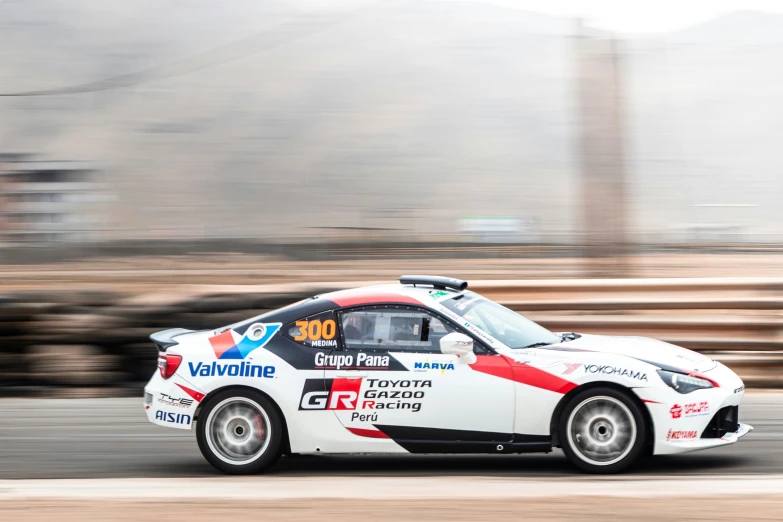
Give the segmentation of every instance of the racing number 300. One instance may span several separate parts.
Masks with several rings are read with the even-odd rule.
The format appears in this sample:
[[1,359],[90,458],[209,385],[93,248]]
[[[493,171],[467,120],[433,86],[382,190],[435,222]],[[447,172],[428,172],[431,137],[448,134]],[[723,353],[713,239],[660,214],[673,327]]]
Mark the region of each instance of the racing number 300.
[[334,338],[336,334],[336,324],[333,319],[329,319],[322,322],[321,320],[303,321],[298,321],[294,324],[299,327],[299,334],[293,339],[296,341],[305,341],[303,340],[315,341],[323,339],[326,340],[330,340]]

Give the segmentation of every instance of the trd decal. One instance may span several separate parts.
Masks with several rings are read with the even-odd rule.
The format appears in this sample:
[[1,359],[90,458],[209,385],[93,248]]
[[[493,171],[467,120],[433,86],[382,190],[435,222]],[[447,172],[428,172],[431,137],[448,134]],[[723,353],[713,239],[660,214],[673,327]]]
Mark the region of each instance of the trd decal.
[[170,405],[184,408],[188,408],[193,405],[194,400],[190,398],[182,398],[174,397],[165,393],[161,393],[158,399],[159,402]]

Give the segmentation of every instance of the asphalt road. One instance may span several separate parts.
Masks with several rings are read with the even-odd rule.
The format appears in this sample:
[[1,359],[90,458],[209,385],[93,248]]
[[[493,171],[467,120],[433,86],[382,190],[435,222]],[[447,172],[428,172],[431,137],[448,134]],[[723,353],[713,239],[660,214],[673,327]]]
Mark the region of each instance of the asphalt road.
[[[0,479],[45,478],[93,478],[198,477],[220,475],[203,460],[197,447],[194,434],[155,426],[147,423],[141,398],[135,399],[8,399],[0,400]],[[560,450],[547,455],[492,456],[322,456],[283,458],[268,474],[282,476],[415,476],[448,475],[523,476],[557,476],[574,473]],[[755,430],[732,446],[677,456],[652,457],[643,462],[632,474],[653,475],[764,474],[783,473],[783,393],[754,393],[747,393],[740,409],[740,421],[754,425]]]

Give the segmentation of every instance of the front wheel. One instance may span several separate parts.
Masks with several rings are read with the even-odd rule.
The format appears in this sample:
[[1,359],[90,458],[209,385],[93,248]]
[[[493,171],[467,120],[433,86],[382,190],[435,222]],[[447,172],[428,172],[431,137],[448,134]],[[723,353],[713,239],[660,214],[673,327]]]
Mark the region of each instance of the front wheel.
[[259,472],[275,463],[280,456],[283,424],[277,411],[272,402],[260,394],[247,390],[227,390],[212,397],[200,413],[196,428],[197,441],[202,454],[210,464],[222,472],[232,474],[250,474]]
[[583,470],[594,473],[615,473],[626,469],[638,459],[644,448],[647,428],[644,416],[635,402],[623,392],[610,388],[593,388],[577,394],[567,404],[562,414],[559,424],[559,438],[564,452],[572,463]]

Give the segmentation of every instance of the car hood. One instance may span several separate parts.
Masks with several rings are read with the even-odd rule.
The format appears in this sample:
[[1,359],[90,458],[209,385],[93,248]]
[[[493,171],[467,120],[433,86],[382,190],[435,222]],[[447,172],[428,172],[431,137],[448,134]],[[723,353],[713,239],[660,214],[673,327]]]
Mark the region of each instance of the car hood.
[[669,367],[687,372],[704,372],[715,368],[717,364],[714,360],[701,354],[676,345],[649,338],[630,336],[614,336],[582,334],[580,338],[552,346],[555,349],[569,349],[616,354],[630,357],[647,362],[665,369]]

